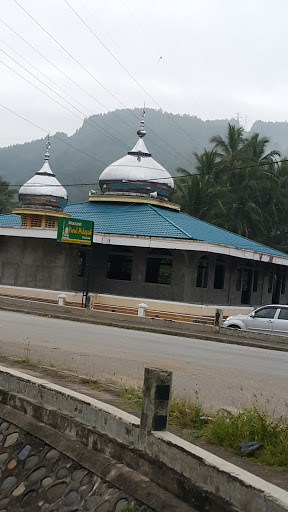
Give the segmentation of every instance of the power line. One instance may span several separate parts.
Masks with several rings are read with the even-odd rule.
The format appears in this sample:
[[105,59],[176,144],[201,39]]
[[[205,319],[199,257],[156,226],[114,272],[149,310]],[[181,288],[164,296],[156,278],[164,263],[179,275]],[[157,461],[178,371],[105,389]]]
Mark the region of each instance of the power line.
[[[110,95],[128,111],[134,117],[139,121],[137,116],[120,100],[106,87],[86,68],[60,43],[26,10],[17,0],[13,0],[26,14],[35,23],[67,54],[75,62],[86,72]],[[188,159],[182,155],[169,144],[160,136],[155,132],[147,125],[151,133],[152,133],[162,141],[166,145],[173,151],[178,154],[192,165],[194,164]],[[167,113],[170,118],[172,117]]]
[[[186,178],[190,178],[196,176],[203,176],[196,172],[195,174],[171,176],[167,177],[161,177],[149,179],[152,182],[162,180],[169,180],[172,178],[174,181],[178,179]],[[62,186],[90,186],[95,185],[95,182],[90,182],[86,183],[72,183]],[[249,169],[252,167],[261,167],[268,164],[256,164],[251,166],[236,167],[231,170],[238,170]],[[284,163],[284,162],[288,163],[288,159],[282,159],[284,160],[279,160],[268,163],[270,164],[275,164]],[[0,104],[1,107],[5,108],[23,119],[27,121],[26,119],[4,106]],[[202,207],[206,206],[210,206],[210,204],[196,204]],[[16,185],[8,184],[8,186],[14,187],[18,186],[20,187],[23,185]],[[44,129],[39,127],[33,123],[30,123],[44,131]],[[92,158],[95,158],[90,155],[83,153]],[[226,170],[222,170],[218,172],[227,172]],[[60,139],[58,139],[62,142],[66,142]],[[78,151],[82,151],[75,147]],[[55,137],[57,140],[57,136],[52,136]],[[107,165],[102,162],[103,165]],[[57,184],[53,186],[58,186]],[[34,185],[37,186],[39,185]],[[225,228],[220,228],[223,229]]]
[[[70,4],[68,0],[64,0],[64,1],[74,13],[76,16],[84,25],[97,40],[105,49],[111,56],[128,75],[149,98],[161,109],[163,108],[161,106],[152,96],[128,70],[114,54],[97,35],[87,23],[83,19],[79,14]],[[176,120],[168,113],[169,118],[171,119],[174,124],[176,124],[187,137],[194,142],[196,142],[203,150],[203,147],[184,130],[182,126],[178,124]],[[13,0],[17,3],[19,3],[15,0]]]
[[[44,55],[36,48],[32,45],[18,33],[10,26],[0,18],[0,21],[11,31],[31,48],[47,62],[52,66],[67,79],[78,88],[92,99],[99,105],[109,112],[109,108],[102,103],[94,96],[90,92],[85,89],[70,77],[62,70],[58,67]],[[118,119],[124,124],[130,128],[134,130],[134,128],[125,121],[114,112],[111,112],[112,115]]]
[[[42,84],[50,90],[56,95],[67,103],[73,108],[82,114],[85,119],[86,115],[81,110],[76,107],[62,96],[59,94],[48,85],[44,83],[44,82],[31,72],[24,66],[2,49],[0,47],[0,51],[7,56],[19,66],[23,69]],[[36,88],[51,99],[67,110],[82,121],[84,120],[76,114],[65,106],[46,93],[24,77],[2,61],[0,60],[3,65],[7,67],[31,85]],[[114,142],[117,142],[126,148],[127,148],[125,144],[119,139],[112,135],[106,130],[98,125],[96,122],[91,119],[88,120],[107,133],[99,132],[103,135],[107,137]],[[88,121],[86,118],[85,121],[90,127],[94,128]]]
[[[46,129],[41,127],[23,116],[17,113],[11,109],[0,103],[0,107],[1,107],[18,117],[35,127],[43,131],[47,134],[49,134],[49,130]],[[104,165],[105,166],[106,164],[100,160],[93,156],[83,151],[72,144],[66,141],[55,135],[52,137],[69,146],[88,157]]]

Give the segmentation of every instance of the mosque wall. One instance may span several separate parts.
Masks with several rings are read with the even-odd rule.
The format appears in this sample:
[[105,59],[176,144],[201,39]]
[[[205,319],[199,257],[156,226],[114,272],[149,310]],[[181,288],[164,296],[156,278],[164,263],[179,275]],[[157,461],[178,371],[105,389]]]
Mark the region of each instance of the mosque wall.
[[[89,288],[90,292],[191,303],[226,305],[251,304],[255,306],[270,303],[284,303],[288,302],[285,269],[276,266],[208,253],[175,250],[171,251],[136,247],[122,247],[94,244]],[[68,291],[83,291],[83,276],[89,256],[87,249],[67,244],[61,244],[53,240],[21,237],[1,236],[0,241],[0,284],[5,285]]]

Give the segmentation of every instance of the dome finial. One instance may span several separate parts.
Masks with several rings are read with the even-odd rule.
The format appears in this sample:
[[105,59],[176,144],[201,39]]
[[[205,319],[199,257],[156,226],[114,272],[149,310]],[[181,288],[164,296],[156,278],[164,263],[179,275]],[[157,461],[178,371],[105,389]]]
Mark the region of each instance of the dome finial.
[[50,146],[51,148],[50,138],[50,134],[48,134],[47,139],[46,146],[45,161],[48,161],[50,157],[49,152]]
[[144,126],[145,109],[145,103],[144,101],[144,106],[142,110],[142,115],[140,124],[140,128],[137,132],[137,135],[141,138],[143,138],[146,134],[146,132]]

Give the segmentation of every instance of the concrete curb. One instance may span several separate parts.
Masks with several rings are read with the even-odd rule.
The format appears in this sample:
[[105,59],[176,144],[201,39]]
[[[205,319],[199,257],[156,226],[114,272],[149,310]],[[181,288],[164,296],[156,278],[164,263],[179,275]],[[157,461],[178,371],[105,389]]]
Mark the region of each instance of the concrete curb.
[[0,310],[50,317],[60,319],[108,326],[156,333],[212,341],[222,343],[281,351],[288,351],[288,337],[270,334],[245,331],[233,331],[233,336],[227,329],[214,326],[198,324],[193,324],[162,319],[155,319],[135,316],[118,313],[108,313],[99,311],[82,309],[70,306],[60,306],[53,304],[0,296]]
[[138,464],[139,472],[167,490],[183,499],[182,493],[196,509],[218,512],[231,510],[241,512],[288,512],[288,492],[273,485],[168,432],[152,432],[147,438],[145,453],[139,447],[139,419],[110,405],[105,404],[87,396],[51,383],[5,367],[0,367],[0,386],[2,403],[32,417],[72,439],[123,462],[133,469],[133,464]]

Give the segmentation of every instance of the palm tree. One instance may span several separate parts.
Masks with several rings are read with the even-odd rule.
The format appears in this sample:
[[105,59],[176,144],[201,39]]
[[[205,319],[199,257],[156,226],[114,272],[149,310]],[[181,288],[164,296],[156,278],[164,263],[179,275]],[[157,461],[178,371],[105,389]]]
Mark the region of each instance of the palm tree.
[[224,138],[219,135],[213,136],[209,141],[214,144],[213,150],[218,153],[217,154],[223,178],[228,186],[232,186],[234,176],[237,172],[237,167],[240,166],[243,159],[245,140],[243,136],[243,128],[228,123],[228,128],[226,137]]

